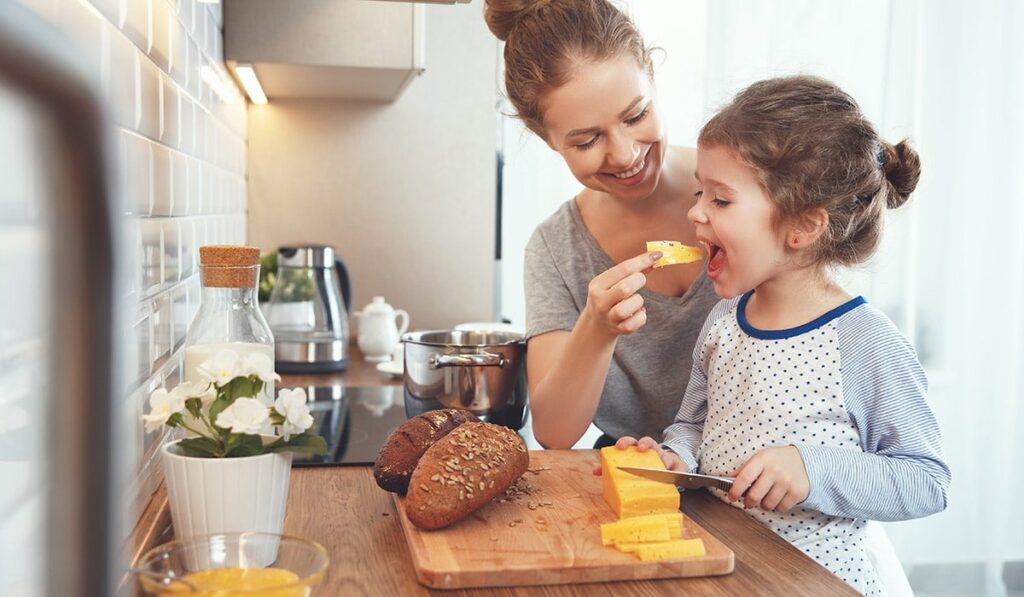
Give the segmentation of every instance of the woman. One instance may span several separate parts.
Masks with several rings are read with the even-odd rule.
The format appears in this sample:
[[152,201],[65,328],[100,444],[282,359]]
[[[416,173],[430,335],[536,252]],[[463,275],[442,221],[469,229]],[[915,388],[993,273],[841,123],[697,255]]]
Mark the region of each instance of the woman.
[[506,93],[525,125],[562,156],[570,170],[585,188],[537,228],[528,244],[525,263],[528,353],[527,364],[534,436],[548,448],[571,448],[593,422],[604,433],[597,446],[610,445],[619,437],[648,435],[657,439],[672,421],[688,382],[694,343],[704,320],[717,298],[710,282],[699,265],[650,269],[659,254],[640,253],[648,240],[675,240],[695,245],[695,230],[687,215],[696,191],[694,150],[669,146],[657,110],[650,53],[631,21],[606,0],[488,0],[484,15],[492,32],[505,43]]

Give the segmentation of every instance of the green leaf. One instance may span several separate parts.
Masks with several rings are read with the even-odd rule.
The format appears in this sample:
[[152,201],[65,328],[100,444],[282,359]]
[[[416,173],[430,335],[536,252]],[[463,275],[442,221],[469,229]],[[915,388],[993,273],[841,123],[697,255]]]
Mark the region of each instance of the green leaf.
[[210,407],[209,414],[209,419],[213,425],[217,425],[217,416],[230,405],[230,401],[227,397],[223,396],[222,397],[218,391],[218,398],[214,400]]
[[285,441],[283,437],[266,447],[266,452],[277,452],[288,451],[320,455],[327,454],[327,445],[325,440],[322,436],[308,433],[303,433],[290,436],[289,440]]
[[261,438],[257,435],[243,434],[232,434],[232,439],[236,445],[234,448],[228,451],[227,455],[233,457],[240,457],[257,455],[265,453]]
[[183,415],[179,412],[171,415],[168,419],[165,424],[170,427],[178,427],[183,421]]
[[202,402],[200,398],[190,398],[185,401],[185,406],[187,411],[196,419],[200,419],[201,417]]
[[203,437],[181,439],[177,444],[187,456],[200,457],[222,457],[224,454],[219,443],[211,438]]
[[235,377],[228,385],[227,390],[230,396],[232,402],[236,399],[242,397],[254,397],[256,394],[254,390],[252,378],[247,376],[243,377]]

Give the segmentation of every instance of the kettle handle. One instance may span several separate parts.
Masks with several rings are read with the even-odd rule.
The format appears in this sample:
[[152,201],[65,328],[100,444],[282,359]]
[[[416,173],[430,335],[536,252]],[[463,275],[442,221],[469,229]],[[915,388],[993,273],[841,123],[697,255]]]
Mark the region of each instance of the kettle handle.
[[345,307],[346,313],[351,313],[351,288],[349,276],[347,268],[341,259],[335,259],[335,268],[338,275],[343,301]]

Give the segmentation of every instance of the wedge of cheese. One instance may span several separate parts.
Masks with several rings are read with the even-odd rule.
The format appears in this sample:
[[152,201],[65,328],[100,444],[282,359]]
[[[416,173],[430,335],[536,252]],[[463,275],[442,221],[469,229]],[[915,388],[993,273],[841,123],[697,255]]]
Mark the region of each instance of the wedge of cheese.
[[664,254],[653,266],[655,268],[676,264],[682,264],[689,263],[703,259],[703,254],[700,248],[691,246],[685,245],[677,241],[646,241],[646,248],[647,252],[660,251]]
[[682,512],[675,513],[661,514],[642,516],[624,519],[616,522],[606,523],[600,526],[603,545],[616,545],[620,543],[631,543],[665,541],[682,538]]
[[682,538],[683,518],[681,512],[658,514],[634,517],[625,519],[616,522],[601,524],[602,545],[634,544],[644,542],[653,542],[673,540]]
[[632,466],[665,469],[658,454],[653,449],[641,452],[634,447],[622,450],[614,446],[601,448],[602,478],[604,499],[620,519],[652,514],[675,513],[679,511],[680,494],[674,485],[653,481],[619,470],[617,466]]
[[700,538],[693,539],[682,539],[658,543],[646,543],[637,545],[634,553],[643,561],[673,559],[702,556],[706,555],[705,546]]

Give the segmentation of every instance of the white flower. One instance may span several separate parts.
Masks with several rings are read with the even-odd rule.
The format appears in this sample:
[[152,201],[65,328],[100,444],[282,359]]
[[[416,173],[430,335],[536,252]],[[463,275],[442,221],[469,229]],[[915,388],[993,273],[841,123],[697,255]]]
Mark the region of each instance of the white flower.
[[254,375],[264,382],[269,383],[275,381],[280,381],[280,377],[274,370],[274,360],[265,354],[259,353],[250,353],[244,358],[240,373],[242,375]]
[[184,409],[185,401],[181,395],[173,392],[169,392],[164,388],[159,388],[151,394],[149,401],[150,407],[150,414],[142,416],[147,433],[155,431],[165,424],[170,417],[174,414],[180,412]]
[[219,414],[215,423],[219,428],[230,429],[232,433],[251,434],[259,433],[270,416],[266,406],[252,398],[239,398]]
[[241,375],[241,366],[239,355],[235,352],[231,350],[220,350],[212,358],[200,364],[198,368],[198,372],[204,379],[215,383],[220,386],[224,386],[231,382],[235,377]]
[[183,401],[192,398],[199,398],[204,407],[208,406],[216,397],[216,389],[208,382],[191,383],[189,382],[182,382],[173,389],[171,393],[181,397]]
[[298,434],[307,430],[314,423],[307,401],[307,396],[304,389],[298,388],[293,390],[283,389],[279,391],[277,399],[274,404],[274,409],[285,419],[281,427],[285,441],[289,441],[291,433]]

